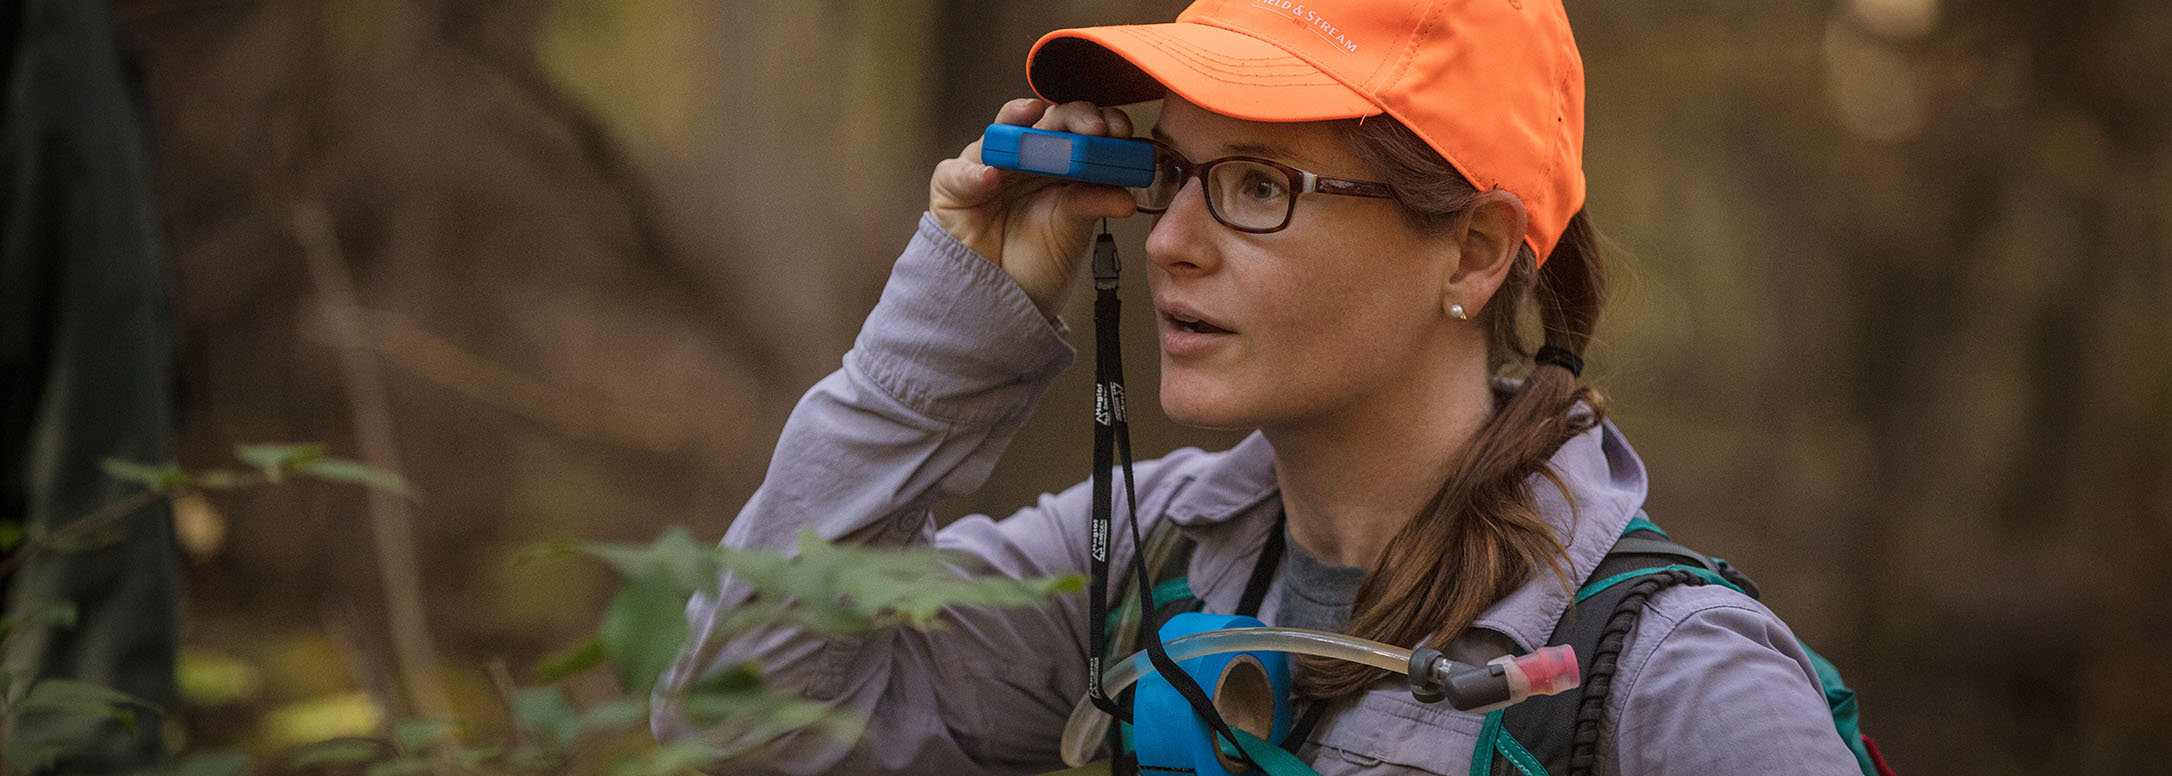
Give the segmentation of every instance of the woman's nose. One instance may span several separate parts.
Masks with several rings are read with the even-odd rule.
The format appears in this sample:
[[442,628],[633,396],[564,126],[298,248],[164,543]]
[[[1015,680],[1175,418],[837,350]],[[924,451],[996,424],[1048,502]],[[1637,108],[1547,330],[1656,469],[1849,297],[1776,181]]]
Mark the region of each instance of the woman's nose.
[[1202,181],[1195,178],[1184,184],[1163,213],[1159,215],[1146,240],[1145,247],[1154,266],[1172,275],[1203,274],[1211,270],[1216,264],[1209,230],[1222,228],[1215,221],[1206,203]]

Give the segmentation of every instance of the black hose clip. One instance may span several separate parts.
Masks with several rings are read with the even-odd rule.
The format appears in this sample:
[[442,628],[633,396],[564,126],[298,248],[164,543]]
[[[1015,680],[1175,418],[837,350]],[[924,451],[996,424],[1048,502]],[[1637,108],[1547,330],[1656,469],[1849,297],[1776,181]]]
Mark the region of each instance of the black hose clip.
[[1447,660],[1440,651],[1425,646],[1412,650],[1408,674],[1411,692],[1415,699],[1424,703],[1448,702],[1450,706],[1459,710],[1470,711],[1505,705],[1514,696],[1505,667],[1497,662],[1484,665],[1466,665]]
[[1446,698],[1447,677],[1441,669],[1445,658],[1439,650],[1421,646],[1412,650],[1408,670],[1408,679],[1413,697],[1423,703],[1438,703]]

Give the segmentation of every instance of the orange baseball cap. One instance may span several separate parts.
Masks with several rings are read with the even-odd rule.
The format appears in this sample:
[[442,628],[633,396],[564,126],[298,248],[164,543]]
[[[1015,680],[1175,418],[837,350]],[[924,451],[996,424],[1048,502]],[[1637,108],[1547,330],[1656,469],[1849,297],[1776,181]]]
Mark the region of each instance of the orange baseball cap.
[[1480,190],[1503,189],[1519,196],[1528,211],[1527,243],[1543,263],[1569,220],[1584,204],[1585,182],[1581,165],[1584,84],[1582,65],[1561,0],[1196,0],[1173,23],[1076,28],[1052,32],[1037,41],[1028,59],[1029,82],[1040,98],[1055,103],[1084,100],[1108,106],[1160,98],[1170,91],[1213,112],[1245,120],[1282,122],[1348,119],[1387,113],[1413,130]]

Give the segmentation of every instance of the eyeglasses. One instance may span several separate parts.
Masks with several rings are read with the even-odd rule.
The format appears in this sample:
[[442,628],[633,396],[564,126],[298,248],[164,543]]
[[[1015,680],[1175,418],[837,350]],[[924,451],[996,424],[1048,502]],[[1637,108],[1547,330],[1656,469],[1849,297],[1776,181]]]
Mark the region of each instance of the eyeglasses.
[[1150,141],[1157,149],[1157,178],[1147,187],[1130,189],[1140,212],[1163,213],[1190,179],[1196,176],[1204,181],[1203,192],[1209,211],[1219,223],[1246,233],[1272,233],[1284,229],[1291,220],[1298,194],[1315,193],[1393,199],[1395,195],[1387,184],[1321,176],[1270,160],[1243,156],[1228,156],[1200,163],[1192,162],[1162,142]]

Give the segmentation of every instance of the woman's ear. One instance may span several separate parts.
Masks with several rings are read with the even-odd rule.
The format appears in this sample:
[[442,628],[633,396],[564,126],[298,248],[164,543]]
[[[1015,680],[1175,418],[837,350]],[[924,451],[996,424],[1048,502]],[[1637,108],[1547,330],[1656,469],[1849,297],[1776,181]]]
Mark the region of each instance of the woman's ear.
[[1449,274],[1441,305],[1453,315],[1454,306],[1460,306],[1466,317],[1475,319],[1503,282],[1522,246],[1528,224],[1526,211],[1519,197],[1504,190],[1497,189],[1479,193],[1459,216],[1450,236],[1459,246],[1458,263]]

